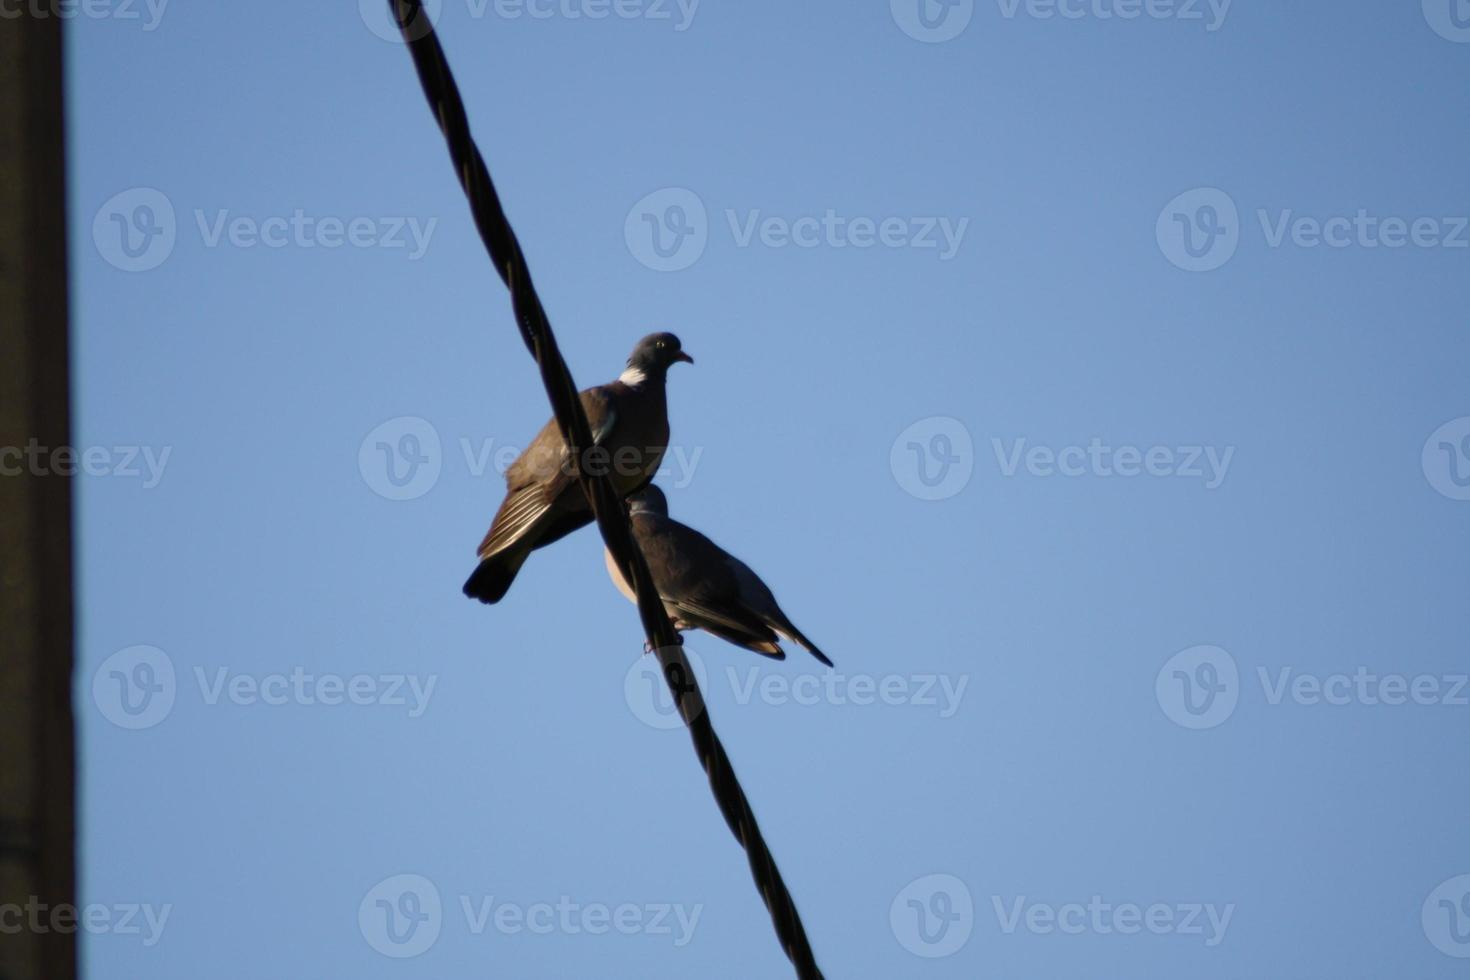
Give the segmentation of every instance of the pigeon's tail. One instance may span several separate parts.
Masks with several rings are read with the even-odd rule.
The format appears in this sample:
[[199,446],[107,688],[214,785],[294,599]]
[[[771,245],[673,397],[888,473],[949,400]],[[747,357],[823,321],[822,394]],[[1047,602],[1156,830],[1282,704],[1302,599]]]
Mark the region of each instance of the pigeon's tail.
[[775,627],[787,637],[808,650],[815,658],[828,667],[834,667],[833,662],[812,642],[793,625],[787,619]]
[[487,604],[494,604],[504,597],[529,554],[527,550],[515,549],[485,557],[463,585],[463,594]]

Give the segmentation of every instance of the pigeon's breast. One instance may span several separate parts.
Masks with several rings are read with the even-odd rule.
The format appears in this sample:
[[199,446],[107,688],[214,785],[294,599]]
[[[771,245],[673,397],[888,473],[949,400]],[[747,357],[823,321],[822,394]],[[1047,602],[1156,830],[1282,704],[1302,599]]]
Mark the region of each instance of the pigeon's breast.
[[613,449],[612,470],[615,485],[620,495],[626,495],[639,489],[649,482],[659,467],[667,449],[670,435],[665,400],[661,391],[651,391],[626,400],[619,410],[621,416],[618,423],[616,445]]

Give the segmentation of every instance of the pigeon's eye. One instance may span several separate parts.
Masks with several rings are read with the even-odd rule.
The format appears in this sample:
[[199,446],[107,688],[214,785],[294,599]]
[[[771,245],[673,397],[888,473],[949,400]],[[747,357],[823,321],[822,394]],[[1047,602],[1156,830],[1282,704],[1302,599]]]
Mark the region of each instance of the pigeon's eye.
[[656,343],[656,347],[662,349],[667,347],[667,343],[668,342],[661,340]]

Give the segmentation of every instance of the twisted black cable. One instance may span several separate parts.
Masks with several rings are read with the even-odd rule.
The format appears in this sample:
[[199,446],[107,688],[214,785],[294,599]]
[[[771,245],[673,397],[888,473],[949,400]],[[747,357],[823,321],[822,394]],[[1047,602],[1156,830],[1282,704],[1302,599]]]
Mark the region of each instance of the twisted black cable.
[[[783,947],[802,980],[822,978],[794,902],[765,843],[754,814],[705,709],[705,703],[678,634],[662,608],[645,561],[632,536],[625,509],[603,470],[591,476],[578,464],[578,477],[591,505],[604,541],[635,591],[639,615],[649,643],[657,655],[667,683],[728,826],[747,853],[750,868]],[[593,441],[575,384],[557,346],[546,312],[533,286],[525,258],[504,211],[483,158],[470,133],[463,101],[421,0],[388,0],[430,105],[445,138],[456,173],[469,200],[474,221],[496,269],[510,291],[515,317],[524,342],[536,361],[562,435],[576,466]]]

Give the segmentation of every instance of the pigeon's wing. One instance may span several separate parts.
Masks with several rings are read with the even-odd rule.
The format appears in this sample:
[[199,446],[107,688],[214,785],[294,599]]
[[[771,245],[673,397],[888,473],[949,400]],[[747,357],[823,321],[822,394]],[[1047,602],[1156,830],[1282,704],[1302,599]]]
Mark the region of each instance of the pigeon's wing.
[[[665,612],[675,623],[678,629],[702,629],[738,645],[780,659],[785,656],[778,646],[774,634],[749,617],[729,615],[712,605],[686,596],[681,599],[667,599],[661,591],[660,596]],[[630,601],[636,603],[636,593],[626,579],[611,552],[604,549],[604,560],[610,579],[621,594]],[[645,557],[649,558],[645,544]]]
[[744,606],[759,616],[764,624],[807,649],[814,657],[827,666],[833,666],[832,661],[793,624],[778,604],[768,586],[743,562],[727,553],[727,563],[738,584]]
[[[540,543],[548,543],[587,522],[568,521],[562,510],[580,512],[586,509],[585,499],[576,488],[568,461],[569,451],[553,418],[546,423],[534,439],[506,471],[507,494],[478,550],[480,559],[496,554],[529,537]],[[615,429],[618,416],[615,393],[610,386],[599,386],[582,392],[580,396],[596,444],[602,444]],[[542,541],[543,534],[555,534]]]
[[679,621],[752,649],[771,647],[760,652],[780,652],[776,645],[778,638],[775,632],[758,619],[735,607],[693,599],[666,602],[666,607],[673,607]]
[[714,634],[746,648],[771,655],[780,655],[777,636],[758,613],[743,604],[739,582],[727,562],[729,555],[702,534],[676,521],[658,515],[643,513],[634,516],[634,528],[664,604],[679,621]]

